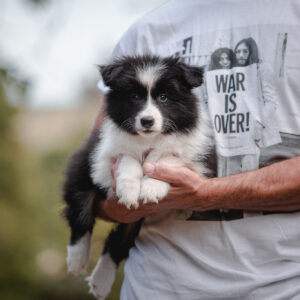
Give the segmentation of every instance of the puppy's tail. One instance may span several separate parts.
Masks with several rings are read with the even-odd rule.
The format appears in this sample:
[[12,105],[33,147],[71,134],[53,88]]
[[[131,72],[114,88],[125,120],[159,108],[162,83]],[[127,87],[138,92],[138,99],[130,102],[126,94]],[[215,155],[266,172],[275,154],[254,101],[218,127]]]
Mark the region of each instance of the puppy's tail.
[[90,292],[99,300],[104,300],[108,295],[114,282],[117,268],[120,262],[128,257],[130,248],[134,246],[134,241],[138,234],[142,223],[142,220],[134,223],[128,224],[121,223],[115,228],[117,229],[112,230],[105,242],[104,250],[100,258],[91,275],[87,279],[90,288]]

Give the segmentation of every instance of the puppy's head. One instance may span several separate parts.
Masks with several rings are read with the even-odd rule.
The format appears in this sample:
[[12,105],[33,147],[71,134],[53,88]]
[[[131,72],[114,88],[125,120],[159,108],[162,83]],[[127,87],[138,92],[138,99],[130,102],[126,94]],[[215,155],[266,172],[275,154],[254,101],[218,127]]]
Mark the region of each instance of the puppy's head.
[[134,57],[123,57],[106,66],[100,67],[101,74],[104,82],[110,89],[106,97],[107,103],[107,114],[120,128],[132,134],[137,134],[147,137],[151,137],[161,134],[169,134],[175,131],[180,132],[187,132],[193,128],[196,124],[198,116],[197,99],[192,93],[192,89],[201,85],[203,74],[202,68],[198,67],[189,66],[172,57],[162,58],[155,56],[138,56]]

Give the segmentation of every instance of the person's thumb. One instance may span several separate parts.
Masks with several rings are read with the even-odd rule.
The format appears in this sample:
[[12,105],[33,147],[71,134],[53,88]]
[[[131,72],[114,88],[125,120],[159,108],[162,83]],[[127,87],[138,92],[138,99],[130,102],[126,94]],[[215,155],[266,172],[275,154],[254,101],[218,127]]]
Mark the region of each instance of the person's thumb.
[[181,182],[182,182],[182,168],[178,167],[172,167],[161,164],[155,163],[146,162],[143,166],[143,168],[144,174],[152,178],[153,178],[171,183],[177,184]]

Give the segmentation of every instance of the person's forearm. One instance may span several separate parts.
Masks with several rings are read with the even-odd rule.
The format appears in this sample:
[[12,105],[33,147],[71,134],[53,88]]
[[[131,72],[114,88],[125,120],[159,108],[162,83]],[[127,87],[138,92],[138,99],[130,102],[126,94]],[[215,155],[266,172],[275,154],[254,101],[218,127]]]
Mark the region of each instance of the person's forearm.
[[104,119],[104,113],[103,106],[101,106],[99,110],[95,121],[93,126],[92,131],[94,131],[98,130],[101,126],[102,123]]
[[295,158],[283,161],[258,170],[221,178],[209,179],[205,187],[202,186],[189,204],[189,209],[198,209],[203,210],[203,203],[199,206],[197,202],[201,203],[203,198],[207,200],[211,209],[239,209],[261,211],[287,211],[300,210],[300,157]]

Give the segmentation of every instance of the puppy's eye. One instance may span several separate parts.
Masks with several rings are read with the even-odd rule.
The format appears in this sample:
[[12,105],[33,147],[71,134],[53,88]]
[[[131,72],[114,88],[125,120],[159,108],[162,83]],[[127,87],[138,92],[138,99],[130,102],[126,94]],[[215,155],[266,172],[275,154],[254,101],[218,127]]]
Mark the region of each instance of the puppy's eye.
[[158,100],[159,98],[160,102],[164,102],[163,103],[167,101],[168,99],[166,94],[160,94],[158,97]]
[[131,94],[130,98],[132,99],[130,100],[136,100],[134,101],[139,100],[139,95],[134,93],[135,94]]

